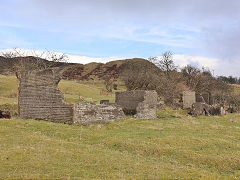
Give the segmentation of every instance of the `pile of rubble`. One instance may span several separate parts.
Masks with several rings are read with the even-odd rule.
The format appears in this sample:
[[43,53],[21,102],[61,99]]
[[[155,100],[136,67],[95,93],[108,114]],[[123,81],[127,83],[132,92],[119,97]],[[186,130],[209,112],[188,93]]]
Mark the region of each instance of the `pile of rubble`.
[[1,111],[0,109],[0,118],[11,119],[11,117],[10,112]]
[[193,116],[198,116],[202,115],[211,116],[221,116],[226,115],[226,111],[224,110],[223,106],[217,105],[213,106],[215,105],[209,105],[205,103],[199,102],[195,102],[197,103],[192,104],[192,108],[190,114]]
[[183,109],[191,109],[190,113],[189,114],[193,116],[198,116],[202,115],[211,116],[219,116],[226,115],[226,112],[223,106],[223,105],[218,104],[210,105],[211,104],[211,100],[210,95],[206,93],[202,95],[201,94],[197,94],[193,91],[184,91],[182,101],[183,99]]

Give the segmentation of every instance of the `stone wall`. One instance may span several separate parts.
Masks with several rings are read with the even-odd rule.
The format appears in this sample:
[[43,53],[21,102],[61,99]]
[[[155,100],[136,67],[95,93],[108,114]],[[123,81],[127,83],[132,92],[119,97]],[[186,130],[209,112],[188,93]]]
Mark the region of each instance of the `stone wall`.
[[117,92],[115,98],[115,103],[121,106],[126,114],[130,113],[131,114],[135,114],[135,117],[138,119],[152,119],[156,118],[157,102],[157,92],[155,91],[148,91],[140,90],[137,90],[133,91],[129,91],[121,92]]
[[71,124],[73,121],[73,105],[65,104],[63,95],[57,87],[58,84],[61,79],[58,73],[51,69],[52,70],[37,71],[33,71],[29,72],[21,73],[18,77],[20,81],[19,85],[18,108],[19,114],[21,118],[28,118],[40,120],[47,120],[55,122],[67,123]]
[[192,106],[196,101],[196,96],[194,91],[185,91],[184,90],[182,99],[183,101],[183,109],[187,109],[192,107]]
[[143,103],[139,103],[139,104],[136,110],[136,116],[135,114],[136,119],[153,119],[157,118],[156,109],[157,111],[156,106],[157,105],[151,105]]
[[122,110],[122,108],[118,106],[113,104],[109,105],[102,104],[98,105],[91,103],[83,103],[81,104],[75,104],[74,109],[74,123],[79,124],[101,123],[105,123],[118,120],[123,120],[125,119],[125,115]]

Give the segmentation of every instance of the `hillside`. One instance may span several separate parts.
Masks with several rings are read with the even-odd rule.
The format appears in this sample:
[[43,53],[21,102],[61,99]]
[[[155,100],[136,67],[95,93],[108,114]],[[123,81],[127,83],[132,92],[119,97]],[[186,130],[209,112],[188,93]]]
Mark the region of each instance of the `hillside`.
[[[131,59],[112,61],[105,64],[101,63],[91,63],[83,65],[83,64],[70,63],[62,62],[58,62],[54,64],[54,67],[58,67],[62,69],[62,71],[63,79],[72,80],[102,80],[104,76],[108,76],[112,79],[118,79],[121,71],[124,66],[124,64],[131,60],[132,61],[134,61],[145,62],[146,60],[138,58],[133,58],[135,59]],[[0,56],[0,74],[5,75],[15,75],[15,71],[14,67],[19,64],[21,58],[17,57],[18,58],[5,58]],[[24,57],[23,59],[27,62],[32,63],[37,60],[33,57]],[[43,59],[39,59],[46,64],[50,64],[52,62]]]

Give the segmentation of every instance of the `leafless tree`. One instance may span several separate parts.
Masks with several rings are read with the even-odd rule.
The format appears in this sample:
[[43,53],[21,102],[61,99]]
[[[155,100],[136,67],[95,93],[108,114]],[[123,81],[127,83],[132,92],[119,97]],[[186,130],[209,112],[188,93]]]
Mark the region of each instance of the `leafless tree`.
[[68,56],[65,54],[61,53],[57,53],[48,51],[38,52],[34,50],[31,51],[31,56],[27,55],[27,53],[17,48],[15,48],[11,51],[2,53],[0,55],[6,58],[9,58],[16,59],[16,63],[15,67],[16,71],[22,71],[41,70],[51,68],[55,66],[56,66],[57,63],[62,62],[67,62],[68,60]]
[[173,53],[171,51],[167,51],[163,53],[161,58],[159,62],[159,66],[162,70],[167,72],[168,74],[171,70],[172,71],[177,69],[177,65],[176,67],[173,60]]
[[199,69],[196,67],[189,65],[186,66],[181,69],[181,71],[184,78],[185,78],[186,84],[190,89],[195,90],[196,87],[200,80],[201,73],[200,69]]
[[156,57],[151,57],[150,56],[149,61],[153,63],[163,71],[164,71],[166,75],[167,75],[169,79],[170,78],[170,74],[172,71],[176,71],[177,70],[177,66],[175,64],[173,60],[173,53],[170,51],[165,51],[160,58]]

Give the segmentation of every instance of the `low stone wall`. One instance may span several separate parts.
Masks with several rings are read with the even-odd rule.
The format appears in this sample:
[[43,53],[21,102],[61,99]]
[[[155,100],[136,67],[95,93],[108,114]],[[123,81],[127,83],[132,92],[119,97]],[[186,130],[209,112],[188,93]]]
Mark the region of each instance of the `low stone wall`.
[[67,123],[71,124],[73,121],[73,105],[70,105],[64,102],[64,98],[63,95],[57,87],[58,84],[61,79],[59,73],[55,73],[55,71],[51,69],[43,71],[37,71],[25,72],[18,75],[18,78],[20,82],[19,85],[18,108],[19,114],[21,118],[28,118],[40,120],[46,120],[56,122]]
[[102,104],[98,105],[91,103],[84,103],[80,104],[75,104],[74,109],[74,117],[73,119],[75,124],[81,124],[100,123],[105,123],[118,120],[123,120],[125,119],[125,115],[123,112],[122,108],[116,105],[108,105]]
[[133,114],[138,119],[152,119],[156,118],[157,104],[157,98],[158,96],[156,91],[134,90],[136,91],[129,91],[121,92],[117,92],[115,98],[115,103],[122,107],[124,112],[127,114]]
[[156,105],[152,105],[141,103],[140,102],[136,110],[136,112],[137,112],[135,116],[137,120],[138,119],[153,119],[157,118],[157,116]]

